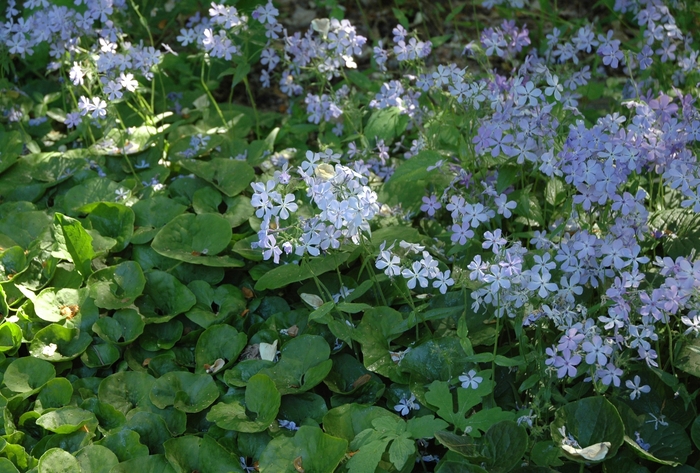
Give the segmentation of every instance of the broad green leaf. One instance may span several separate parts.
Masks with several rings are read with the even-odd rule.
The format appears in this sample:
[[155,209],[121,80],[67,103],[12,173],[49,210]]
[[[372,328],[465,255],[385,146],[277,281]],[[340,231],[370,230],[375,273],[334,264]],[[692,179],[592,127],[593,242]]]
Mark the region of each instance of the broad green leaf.
[[429,382],[436,380],[447,381],[460,375],[466,363],[466,356],[458,338],[446,336],[434,339],[430,339],[406,352],[399,364],[400,369],[409,372],[413,375],[417,375]]
[[72,455],[63,449],[57,448],[53,448],[46,451],[39,460],[38,469],[38,473],[79,473],[82,471],[78,460]]
[[97,419],[92,412],[76,407],[62,407],[44,414],[36,420],[36,424],[54,433],[64,434],[71,433],[90,423],[97,423]]
[[408,437],[405,434],[394,439],[389,446],[389,457],[392,464],[399,470],[401,470],[408,460],[410,456],[414,454],[416,451],[415,441]]
[[[586,398],[564,405],[556,411],[554,420],[550,427],[552,439],[555,443],[562,445],[564,439],[570,435],[577,441],[581,448],[583,448],[604,442],[609,442],[610,446],[605,458],[612,458],[624,441],[624,426],[619,414],[613,405],[602,396],[595,396]],[[579,462],[589,461],[578,456],[574,456],[563,450],[565,456],[570,459]]]
[[92,272],[91,262],[95,255],[92,244],[93,240],[91,236],[87,233],[79,221],[59,213],[54,214],[54,235],[57,239],[60,245],[64,245],[77,269],[84,278],[88,277]]
[[130,371],[125,371],[113,374],[103,379],[99,386],[98,395],[99,400],[111,405],[124,414],[145,402],[149,402],[149,394],[155,382],[153,377],[145,373]]
[[335,269],[343,263],[350,257],[350,253],[336,253],[301,261],[300,265],[291,264],[279,266],[269,271],[258,280],[255,286],[255,291],[262,291],[268,289],[276,289],[293,283],[302,281]]
[[333,361],[333,367],[328,376],[324,379],[324,383],[328,386],[331,391],[338,394],[333,396],[334,401],[339,404],[343,404],[347,402],[356,402],[366,404],[373,404],[379,400],[384,392],[385,388],[384,382],[375,374],[367,370],[362,363],[353,356],[346,353],[341,353],[331,358]]
[[113,343],[119,345],[128,345],[134,342],[143,331],[145,326],[143,319],[139,313],[133,309],[125,309],[116,311],[111,317],[102,317],[93,325],[92,330],[102,339],[109,343]]
[[248,187],[255,177],[255,173],[252,167],[244,161],[220,158],[215,158],[210,161],[190,160],[185,160],[181,161],[181,165],[186,169],[192,172],[199,177],[209,182],[226,195],[232,197],[240,193]]
[[212,377],[206,374],[194,374],[182,371],[168,372],[156,380],[150,394],[150,398],[154,405],[162,409],[172,404],[177,409],[187,413],[194,413],[202,411],[213,403],[219,396],[219,391]]
[[482,439],[478,439],[467,435],[458,435],[454,433],[446,431],[440,431],[435,433],[435,437],[439,442],[450,450],[463,456],[476,463],[480,463],[488,460],[483,451],[483,443]]
[[121,357],[121,353],[118,348],[110,343],[105,343],[101,341],[96,343],[91,344],[89,348],[85,351],[83,353],[80,358],[84,365],[89,368],[102,368],[110,366],[118,361]]
[[195,264],[226,267],[239,267],[243,265],[241,261],[230,257],[226,255],[216,256],[227,248],[231,241],[232,235],[230,224],[221,215],[210,213],[198,215],[192,214],[184,214],[177,217],[161,228],[153,240],[152,247],[157,253],[170,258]]
[[438,169],[427,171],[428,167],[433,166],[440,160],[445,160],[444,156],[434,151],[425,150],[420,152],[409,160],[403,161],[389,179],[382,187],[379,193],[379,201],[391,205],[401,204],[403,208],[417,210],[422,203],[422,198],[425,194],[425,188],[432,184],[439,186],[449,184],[449,177]]
[[668,230],[674,234],[674,238],[663,238],[663,246],[665,254],[673,258],[690,254],[691,251],[700,247],[700,215],[692,211],[692,209],[678,208],[673,208],[652,213],[649,217],[649,226],[655,229]]
[[193,293],[173,276],[166,272],[154,270],[146,274],[146,286],[144,290],[143,296],[137,299],[136,303],[145,319],[146,323],[163,323],[188,310],[196,303],[196,299]]
[[171,434],[164,419],[159,415],[151,412],[143,411],[139,411],[128,415],[125,427],[138,433],[140,437],[140,442],[147,446],[151,454],[164,453],[164,443],[171,438]]
[[[206,417],[209,421],[226,430],[234,430],[240,432],[260,432],[266,430],[276,417],[281,403],[281,396],[273,381],[266,374],[257,374],[248,381],[245,393],[245,405],[239,402],[225,403],[221,402],[213,406]],[[249,416],[248,412],[254,413],[253,417]]]
[[134,211],[129,207],[123,204],[108,202],[99,202],[86,205],[80,209],[80,213],[88,213],[87,221],[91,224],[92,228],[96,230],[103,236],[116,239],[116,244],[112,249],[113,252],[118,252],[124,250],[129,243],[134,231],[134,226],[135,218]]
[[[87,288],[76,289],[51,287],[43,290],[33,301],[36,315],[43,320],[50,322],[59,322],[76,317],[84,308],[85,302],[89,295],[89,292]],[[96,313],[96,309],[92,303],[85,306]]]
[[491,426],[484,436],[484,453],[488,458],[487,463],[489,472],[498,473],[506,473],[522,462],[522,458],[527,450],[528,444],[528,434],[524,427],[520,426],[515,421],[502,421]]
[[225,372],[223,378],[225,383],[230,386],[245,387],[250,378],[262,370],[269,367],[274,366],[274,362],[260,359],[247,359],[235,364],[233,367]]
[[260,457],[259,468],[261,473],[294,473],[300,470],[319,473],[332,473],[344,457],[348,444],[346,440],[330,436],[317,427],[307,426],[301,426],[293,437],[279,436],[273,439],[267,446]]
[[195,280],[188,284],[188,288],[194,293],[197,299],[197,303],[191,310],[186,313],[187,318],[204,328],[207,328],[215,324],[222,324],[228,321],[231,317],[240,315],[246,307],[247,303],[240,289],[230,284],[223,284],[213,289],[208,282],[200,280]]
[[283,396],[278,416],[279,419],[283,419],[295,422],[298,425],[310,425],[311,420],[320,425],[323,421],[323,417],[327,414],[328,410],[325,399],[317,394],[310,392],[306,392],[289,396]]
[[362,345],[363,363],[368,370],[390,378],[394,382],[406,381],[406,377],[400,370],[393,360],[389,349],[391,341],[404,333],[399,327],[403,321],[403,316],[397,311],[388,307],[378,307],[366,311],[357,329],[352,332],[352,337]]
[[0,473],[20,473],[16,466],[7,458],[4,458],[0,457]]
[[23,140],[19,131],[10,131],[0,130],[0,142],[3,151],[0,155],[0,173],[4,172],[17,162],[23,150]]
[[226,449],[210,436],[206,435],[201,439],[200,448],[200,461],[201,473],[244,473],[240,466],[239,457],[233,453]]
[[29,357],[21,357],[11,362],[7,367],[4,374],[3,382],[6,387],[13,392],[22,393],[30,392],[43,386],[50,380],[54,378],[56,374],[54,366],[50,363],[40,359]]
[[283,345],[281,349],[280,361],[272,367],[260,371],[269,376],[274,382],[281,394],[289,394],[307,391],[322,382],[332,367],[332,362],[329,358],[330,348],[324,337],[304,334],[290,340]]
[[40,330],[36,333],[29,346],[29,352],[34,357],[49,361],[68,361],[76,358],[82,354],[92,342],[92,338],[88,333],[75,329],[67,328],[58,324],[53,323]]
[[125,261],[115,266],[112,266],[98,270],[89,277],[87,283],[91,297],[95,300],[97,307],[108,309],[120,309],[132,305],[136,298],[141,295],[146,284],[146,280],[139,264],[133,261]]
[[700,449],[700,416],[696,417],[691,427],[691,437],[696,447],[696,448]]
[[116,455],[106,447],[98,445],[88,445],[75,453],[75,457],[78,461],[83,472],[98,473],[109,473],[112,468],[119,463],[119,461]]
[[700,338],[684,339],[682,347],[675,361],[675,366],[679,369],[696,377],[700,377]]
[[4,281],[8,280],[18,273],[26,268],[27,264],[27,258],[22,247],[18,246],[13,246],[0,252],[0,280]]
[[119,411],[109,404],[99,401],[95,396],[85,400],[80,406],[81,408],[91,412],[94,414],[99,424],[100,429],[104,432],[115,430],[125,425],[126,419],[123,413]]
[[658,463],[671,466],[679,466],[684,464],[691,452],[691,441],[682,426],[674,422],[667,422],[666,425],[658,424],[657,426],[655,422],[643,423],[633,435],[639,434],[639,436],[643,442],[649,445],[647,450],[642,449],[637,442],[628,436],[625,439],[627,444],[642,458]]
[[3,206],[8,212],[0,218],[0,233],[4,234],[11,238],[14,243],[25,249],[29,248],[30,244],[51,224],[52,220],[44,211],[31,210],[27,209],[18,208],[18,203],[8,203]]
[[125,462],[134,459],[146,457],[150,454],[147,446],[140,443],[140,435],[135,431],[128,429],[122,429],[114,433],[109,434],[94,444],[100,445],[105,447],[115,453],[120,462]]
[[351,404],[345,404],[329,410],[323,419],[323,425],[326,432],[336,437],[344,438],[348,441],[352,441],[360,432],[372,428],[372,421],[377,418],[387,416],[396,418],[395,414],[377,406],[366,406],[353,403]]
[[433,438],[436,432],[447,428],[448,424],[440,419],[435,419],[431,414],[423,416],[412,418],[407,421],[407,430],[411,435],[411,437],[415,439],[426,438],[428,439]]
[[37,405],[41,406],[41,409],[46,409],[62,407],[70,403],[73,393],[73,387],[70,382],[65,378],[53,378],[46,383],[42,388],[37,397]]
[[407,122],[407,115],[402,115],[401,110],[397,107],[389,107],[382,109],[374,110],[371,115],[367,124],[364,130],[365,135],[373,144],[375,140],[383,140],[388,146],[394,139],[394,137],[399,136],[403,133]]
[[173,438],[165,442],[164,446],[165,450],[165,455],[169,462],[178,473],[189,473],[193,471],[200,471],[200,448],[201,438],[191,435],[181,437]]
[[178,320],[171,320],[161,323],[150,324],[145,327],[143,333],[138,341],[139,345],[145,350],[151,351],[155,352],[159,350],[167,350],[172,348],[181,338],[183,331],[183,324]]
[[207,369],[204,365],[213,365],[217,359],[222,359],[226,364],[218,369],[225,370],[225,366],[237,360],[247,343],[247,338],[245,333],[240,333],[236,329],[229,325],[225,325],[217,324],[210,327],[202,333],[197,341],[195,350],[196,372],[203,372]]
[[22,340],[22,330],[16,323],[5,320],[0,325],[0,353],[13,353],[20,347]]
[[387,441],[378,440],[361,446],[349,460],[346,465],[349,473],[363,473],[373,471],[375,471],[386,449]]
[[125,461],[115,466],[111,469],[110,473],[133,473],[137,471],[140,473],[179,473],[176,472],[163,454],[156,454],[143,457],[140,457]]

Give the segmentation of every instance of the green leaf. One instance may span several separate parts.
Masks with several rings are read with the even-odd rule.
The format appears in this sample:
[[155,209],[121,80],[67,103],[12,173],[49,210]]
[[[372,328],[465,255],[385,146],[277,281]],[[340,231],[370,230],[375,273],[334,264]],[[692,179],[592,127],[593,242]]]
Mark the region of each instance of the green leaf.
[[173,371],[166,374],[157,379],[150,393],[150,398],[154,405],[162,409],[170,405],[181,411],[188,413],[200,412],[210,406],[219,396],[219,391],[212,377],[205,374],[194,374],[182,371]]
[[679,369],[696,377],[700,377],[700,338],[685,339],[682,347],[675,361],[675,366]]
[[130,306],[142,293],[145,287],[146,281],[142,270],[139,264],[134,261],[125,261],[117,265],[101,269],[93,273],[88,279],[87,283],[91,297],[95,299],[95,303],[98,307],[106,309],[120,309]]
[[119,463],[117,456],[107,448],[103,446],[93,444],[85,447],[75,453],[75,457],[78,461],[83,472],[88,473],[109,473],[113,467]]
[[329,358],[330,352],[330,347],[324,338],[319,336],[304,334],[285,342],[281,349],[280,361],[274,366],[260,371],[272,379],[282,395],[307,391],[322,382],[330,371],[333,363]]
[[192,435],[188,435],[177,438],[173,438],[165,442],[164,446],[165,450],[165,455],[169,462],[174,468],[177,473],[187,473],[200,470],[200,448],[201,438]]
[[522,458],[528,447],[528,435],[524,427],[520,426],[515,421],[502,421],[492,426],[486,433],[484,437],[485,445],[483,451],[488,458],[487,463],[489,472],[496,473],[506,473],[522,462]]
[[102,236],[113,238],[116,240],[116,244],[112,249],[113,253],[121,251],[127,247],[134,232],[135,215],[133,210],[125,205],[111,202],[99,202],[86,205],[78,210],[82,213],[88,213],[87,221],[91,224],[93,229],[97,230]]
[[277,289],[296,282],[302,281],[335,269],[343,263],[350,257],[350,253],[335,253],[320,257],[316,257],[301,261],[300,265],[291,264],[279,266],[264,274],[257,282],[255,286],[255,291],[262,291],[268,289]]
[[480,463],[489,459],[482,453],[483,443],[480,439],[476,439],[466,435],[459,435],[445,431],[440,431],[435,433],[435,437],[439,442],[450,450],[467,458],[471,461]]
[[132,430],[139,434],[140,442],[147,446],[150,453],[164,453],[164,443],[171,438],[171,434],[163,417],[152,412],[142,411],[138,411],[127,417],[127,421],[125,428]]
[[468,420],[465,416],[469,411],[481,402],[483,397],[488,395],[493,391],[494,383],[490,379],[486,379],[485,372],[479,373],[484,379],[476,389],[456,387],[457,399],[457,410],[455,411],[453,406],[455,405],[449,383],[442,381],[435,381],[431,383],[428,390],[425,394],[426,401],[437,409],[437,413],[440,417],[456,427],[457,431],[464,431],[469,424]]
[[459,375],[466,363],[466,356],[457,337],[445,337],[430,339],[414,347],[404,355],[399,364],[400,369],[419,376],[427,382],[438,380],[446,381]]
[[201,439],[200,446],[200,452],[199,456],[201,473],[244,473],[240,466],[239,457],[227,450],[215,440],[207,435]]
[[5,386],[11,391],[19,393],[26,393],[42,387],[50,380],[54,378],[56,374],[54,366],[50,363],[40,359],[29,357],[24,357],[13,360],[7,367],[4,374],[3,382]]
[[427,415],[418,417],[407,420],[407,430],[411,435],[411,437],[415,439],[425,438],[432,439],[437,431],[446,429],[450,425],[440,419],[436,419],[431,415]]
[[392,441],[389,448],[389,456],[391,463],[395,466],[397,470],[401,470],[406,463],[410,456],[416,452],[415,442],[409,438],[404,436],[400,436]]
[[176,278],[167,272],[155,270],[146,274],[146,286],[144,290],[143,296],[137,299],[136,303],[140,310],[141,314],[146,318],[146,323],[163,323],[188,310],[196,303],[196,298],[192,292]]
[[420,152],[409,160],[403,161],[389,179],[382,187],[379,193],[381,202],[391,205],[401,204],[403,208],[417,211],[422,203],[422,198],[425,194],[425,190],[431,182],[440,187],[440,183],[449,184],[449,178],[437,169],[427,171],[428,167],[433,166],[440,160],[445,160],[444,156],[434,151],[425,150]]
[[137,471],[140,473],[177,473],[170,464],[163,453],[144,457],[136,458],[120,463],[111,469],[110,473],[132,473]]
[[[83,310],[83,306],[89,295],[89,291],[85,288],[78,289],[50,287],[42,291],[33,301],[36,315],[43,320],[50,322],[62,322],[68,318],[72,319]],[[90,304],[86,307],[90,308]]]
[[109,343],[113,343],[119,345],[128,345],[134,342],[143,332],[145,324],[140,314],[135,309],[124,309],[116,311],[111,317],[102,317],[93,325],[92,330],[102,339]]
[[259,468],[262,473],[293,473],[298,472],[300,467],[303,471],[319,473],[332,473],[344,457],[348,444],[346,440],[330,436],[317,427],[307,426],[301,426],[293,437],[279,436],[270,441],[260,457]]
[[348,441],[352,441],[360,432],[372,428],[372,421],[380,417],[396,417],[395,414],[377,406],[367,406],[354,403],[350,404],[345,404],[329,410],[323,419],[323,425],[326,432],[336,437],[344,438]]
[[46,409],[62,407],[70,403],[73,393],[73,385],[65,378],[53,378],[44,385],[37,397],[37,402],[41,407],[41,409]]
[[29,345],[29,352],[34,357],[49,361],[67,361],[75,359],[85,351],[92,341],[92,337],[87,333],[78,329],[70,329],[55,323],[47,326],[37,332]]
[[0,457],[0,473],[20,473],[16,466],[12,463],[9,459]]
[[665,230],[671,231],[675,234],[674,238],[664,238],[663,243],[664,253],[671,258],[688,255],[691,251],[700,247],[700,215],[692,211],[692,209],[674,208],[675,209],[663,210],[652,213],[649,217],[649,226],[654,229]]
[[120,462],[125,462],[134,459],[145,457],[149,455],[148,447],[140,443],[140,437],[138,433],[129,429],[122,429],[114,433],[109,434],[94,444],[103,446],[115,453]]
[[78,460],[72,455],[66,451],[59,448],[53,448],[46,451],[39,460],[38,469],[38,473],[79,473],[82,471]]
[[74,432],[89,423],[97,423],[97,419],[92,412],[76,407],[63,407],[58,409],[45,413],[36,420],[36,424],[52,432],[60,434],[65,434]]
[[353,356],[346,353],[342,353],[333,357],[333,368],[324,380],[324,382],[332,392],[342,394],[342,396],[333,396],[333,398],[338,404],[348,402],[355,402],[367,404],[373,404],[379,400],[384,392],[385,388],[384,382],[375,374],[367,370],[362,363]]
[[92,273],[91,261],[95,256],[92,244],[93,239],[85,230],[79,221],[59,213],[54,214],[54,235],[60,245],[64,245],[77,269],[84,279]]
[[700,449],[700,416],[696,417],[691,427],[691,437],[696,447],[696,448]]
[[100,427],[103,432],[110,431],[120,428],[125,424],[126,420],[125,415],[110,405],[100,401],[95,397],[91,397],[83,402],[80,407],[95,414]]
[[[604,458],[612,458],[624,441],[624,426],[618,411],[608,400],[601,396],[596,396],[579,400],[565,405],[556,411],[554,420],[550,427],[552,440],[560,446],[568,435],[572,435],[582,449],[603,442],[610,442],[610,448]],[[562,449],[567,458],[579,462],[589,462],[578,455],[572,455]]]
[[240,193],[248,187],[255,177],[255,173],[252,167],[244,161],[220,158],[215,158],[210,161],[190,160],[185,160],[181,161],[181,165],[186,169],[213,185],[227,196],[232,197]]
[[210,327],[201,334],[197,342],[195,350],[196,372],[203,372],[206,370],[205,365],[214,365],[217,359],[222,359],[226,364],[219,369],[222,370],[229,364],[237,360],[247,343],[247,338],[245,333],[240,333],[236,329],[229,325],[215,325]]
[[103,379],[99,386],[98,393],[99,400],[112,406],[124,414],[128,413],[132,409],[143,404],[145,402],[149,402],[149,394],[155,382],[154,378],[146,373],[130,371],[125,371],[113,374]]
[[13,353],[20,347],[23,337],[21,328],[15,323],[5,320],[0,325],[0,353]]
[[[245,404],[235,401],[231,403],[219,403],[213,406],[206,416],[207,420],[226,430],[234,430],[240,432],[260,432],[266,430],[275,419],[279,410],[281,402],[281,396],[273,381],[266,374],[255,374],[248,382],[245,393]],[[254,417],[249,416],[247,412],[254,413]]]
[[397,365],[393,360],[389,349],[391,341],[404,333],[400,326],[403,322],[403,317],[399,312],[387,307],[377,307],[365,312],[361,322],[351,336],[362,345],[363,363],[368,370],[385,376],[396,382],[405,381],[405,375],[401,373]]
[[142,335],[138,341],[140,346],[145,350],[155,352],[159,350],[167,350],[174,347],[181,337],[183,332],[183,324],[178,320],[170,320],[162,323],[150,324],[145,327]]
[[346,465],[349,473],[363,473],[375,471],[385,451],[388,440],[378,440],[361,446],[357,452],[350,458]]
[[226,255],[216,256],[228,247],[231,241],[232,233],[230,225],[226,219],[220,215],[210,213],[201,215],[183,214],[173,219],[160,230],[153,240],[152,247],[157,253],[170,258],[195,264],[219,267],[239,267],[243,265],[241,261]]

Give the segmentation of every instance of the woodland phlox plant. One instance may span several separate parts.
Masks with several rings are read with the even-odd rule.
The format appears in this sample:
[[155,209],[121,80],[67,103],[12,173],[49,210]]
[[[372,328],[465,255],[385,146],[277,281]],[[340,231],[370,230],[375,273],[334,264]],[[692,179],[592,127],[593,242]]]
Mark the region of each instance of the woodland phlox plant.
[[[16,157],[39,163],[82,149],[88,153],[78,168],[65,166],[54,173],[56,182],[99,186],[130,223],[134,246],[99,263],[95,273],[133,258],[150,292],[101,306],[100,319],[133,310],[139,321],[161,295],[161,281],[182,278],[167,297],[191,293],[192,306],[173,315],[159,307],[147,330],[187,326],[185,355],[175,351],[153,358],[148,340],[113,343],[130,356],[114,373],[131,368],[151,373],[162,365],[202,371],[228,388],[227,399],[196,421],[201,431],[242,427],[234,457],[247,472],[249,458],[275,464],[242,434],[254,434],[281,451],[319,426],[330,409],[381,406],[346,443],[333,466],[357,473],[382,465],[390,472],[422,467],[446,453],[439,466],[461,456],[502,472],[498,457],[484,460],[495,434],[488,429],[505,422],[525,438],[520,456],[541,467],[560,467],[560,458],[593,465],[624,445],[647,461],[666,447],[659,439],[696,409],[700,325],[700,166],[697,155],[700,133],[698,44],[678,1],[609,0],[599,7],[627,29],[623,35],[598,16],[559,21],[533,9],[527,0],[485,0],[481,6],[510,14],[467,38],[428,37],[402,19],[371,41],[348,19],[318,17],[306,29],[290,32],[276,3],[212,2],[199,12],[169,1],[143,12],[134,0],[75,0],[69,7],[45,0],[8,1],[0,31],[0,53],[20,64],[42,51],[49,59],[41,70],[59,89],[39,104],[11,80],[0,82],[1,133],[11,129],[22,143]],[[102,296],[90,262],[128,239],[116,231],[102,239],[91,195],[76,197],[65,184],[44,196],[53,168],[22,176],[30,190],[0,189],[10,199],[27,195],[22,213],[76,202],[70,224],[95,240],[92,259],[53,247],[31,250],[73,259],[56,278],[78,293],[86,279],[85,298]],[[2,252],[2,300],[32,302],[11,309],[25,333],[18,343],[33,343],[36,298],[48,282],[24,285],[26,273],[16,278]],[[566,406],[593,399],[622,424],[617,445],[605,438],[583,441]],[[198,335],[220,324],[245,337],[241,350],[233,355],[223,350],[203,365]],[[174,208],[171,220],[223,227],[221,248],[199,245],[201,227],[180,227],[164,237],[156,224],[166,203]],[[302,363],[284,352],[297,337],[315,337],[315,348]],[[302,393],[306,404],[323,404],[314,415],[296,417],[287,404]],[[178,11],[165,21],[160,42],[154,40],[148,17]],[[275,105],[261,112],[253,92],[257,84]],[[665,390],[673,393],[673,407],[650,408]],[[184,391],[161,405],[183,412]],[[56,357],[60,346],[48,344],[31,354]],[[101,365],[80,371],[90,378],[113,368]],[[99,341],[106,337],[99,321],[88,324]],[[295,454],[289,461],[300,472],[307,457]],[[436,49],[449,46],[454,52],[445,63]],[[259,398],[277,406],[270,420]],[[127,34],[137,20],[146,29],[140,34]],[[53,233],[64,217],[52,209]],[[555,446],[560,456],[534,458]],[[218,317],[240,301],[242,310]],[[674,456],[665,466],[685,463]]]

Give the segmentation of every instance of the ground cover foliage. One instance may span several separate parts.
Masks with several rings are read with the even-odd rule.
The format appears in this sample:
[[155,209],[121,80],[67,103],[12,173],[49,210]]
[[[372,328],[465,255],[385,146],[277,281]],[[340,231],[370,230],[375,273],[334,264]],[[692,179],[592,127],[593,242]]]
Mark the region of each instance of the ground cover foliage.
[[[426,3],[318,2],[314,21],[295,28],[294,3],[103,0],[7,0],[0,32],[0,341],[0,472],[321,472],[699,471],[700,417],[696,416],[700,371],[700,170],[695,153],[700,135],[698,107],[698,5],[692,1],[606,0],[585,7],[519,0]],[[377,7],[390,14],[377,23]]]

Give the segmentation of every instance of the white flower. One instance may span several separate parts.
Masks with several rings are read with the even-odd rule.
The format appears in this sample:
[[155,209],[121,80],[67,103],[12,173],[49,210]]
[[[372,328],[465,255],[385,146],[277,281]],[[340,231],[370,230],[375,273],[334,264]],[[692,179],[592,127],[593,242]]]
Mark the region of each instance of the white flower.
[[57,344],[51,343],[50,344],[42,348],[42,355],[49,357],[53,357],[57,350]]

